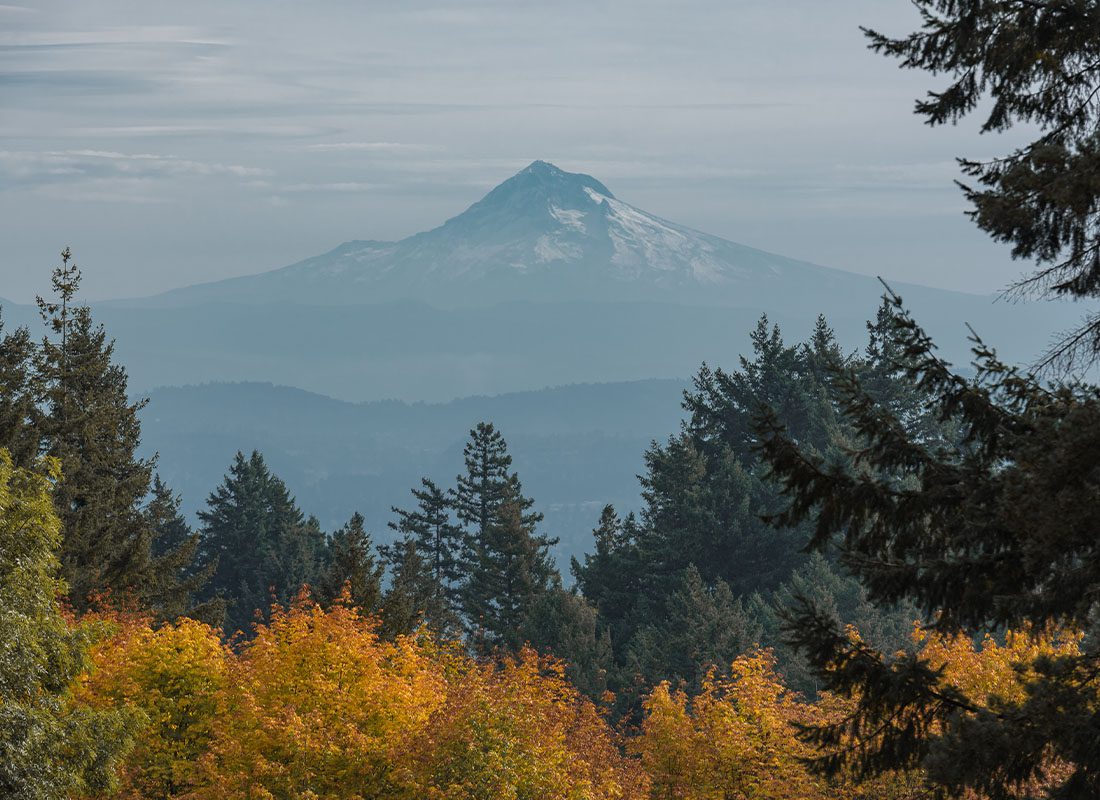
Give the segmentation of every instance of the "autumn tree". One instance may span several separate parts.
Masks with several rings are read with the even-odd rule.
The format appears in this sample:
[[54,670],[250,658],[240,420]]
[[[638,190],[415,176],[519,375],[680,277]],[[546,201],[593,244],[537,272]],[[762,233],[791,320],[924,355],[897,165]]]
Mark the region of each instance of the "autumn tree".
[[774,661],[766,650],[735,659],[728,680],[711,675],[703,681],[700,692],[692,697],[662,681],[645,702],[642,735],[635,744],[653,784],[653,797],[681,800],[709,800],[713,798],[758,797],[812,800],[837,796],[809,771],[804,761],[813,751],[798,738],[798,726],[813,721],[818,711],[791,695],[774,672]]
[[378,639],[375,622],[339,602],[327,611],[301,595],[288,607],[273,608],[269,622],[257,626],[254,637],[231,665],[208,753],[200,762],[200,784],[191,795],[196,798],[313,797],[344,798],[418,796],[404,791],[408,778],[403,766],[411,737],[421,731],[444,698],[443,674],[421,653],[415,639],[401,638],[391,644]]
[[119,785],[112,796],[132,800],[169,800],[199,787],[199,764],[211,743],[232,657],[216,629],[188,618],[156,627],[146,615],[111,612],[99,618],[114,627],[114,635],[93,647],[90,674],[81,682],[77,697],[91,708],[124,708],[134,713],[137,722],[136,743],[119,770]]

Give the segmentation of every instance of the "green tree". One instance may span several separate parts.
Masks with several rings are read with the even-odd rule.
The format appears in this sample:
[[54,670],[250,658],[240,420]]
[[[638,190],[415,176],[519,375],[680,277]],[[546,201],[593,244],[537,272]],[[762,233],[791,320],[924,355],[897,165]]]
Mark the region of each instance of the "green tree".
[[593,531],[595,553],[584,555],[583,564],[572,558],[571,569],[580,595],[596,609],[600,625],[608,630],[615,650],[624,643],[630,636],[630,614],[638,602],[642,577],[642,568],[637,541],[638,525],[633,512],[622,520],[611,505],[606,505],[602,511],[598,526]]
[[733,594],[728,585],[719,580],[708,584],[694,565],[690,565],[678,575],[671,592],[662,603],[662,613],[640,627],[626,647],[625,662],[631,676],[641,676],[649,687],[665,680],[685,683],[697,691],[709,669],[714,668],[722,675],[734,660],[760,641],[760,625],[745,609],[741,599]]
[[[813,547],[822,548],[841,538],[841,563],[867,587],[867,597],[879,606],[911,602],[942,631],[975,635],[1008,629],[1044,632],[1054,625],[1089,631],[1093,626],[1100,587],[1100,474],[1095,455],[1100,445],[1100,389],[1078,384],[1045,387],[1034,377],[1004,365],[978,341],[975,345],[977,376],[964,380],[935,355],[932,342],[894,299],[893,339],[911,364],[908,379],[934,398],[938,417],[956,422],[963,435],[957,447],[926,446],[892,413],[869,397],[854,371],[838,373],[834,388],[856,436],[848,470],[831,466],[793,439],[773,414],[761,422],[762,456],[789,496],[789,506],[774,519],[778,525],[814,521]],[[853,640],[830,613],[804,598],[789,618],[788,631],[831,690],[857,699],[852,714],[837,724],[811,730],[811,739],[834,750],[818,766],[829,772],[852,768],[863,775],[921,767],[932,783],[955,795],[971,790],[995,798],[1008,798],[1027,788],[1036,797],[1100,797],[1100,751],[1094,745],[1100,710],[1095,638],[1081,654],[1044,655],[1020,666],[1027,692],[988,703],[940,682],[940,669],[915,654],[890,659],[866,641]],[[875,730],[857,749],[837,747],[847,736]]]
[[62,800],[76,794],[104,791],[112,785],[114,769],[130,745],[133,720],[116,710],[94,710],[74,703],[71,691],[76,677],[88,667],[88,649],[96,632],[88,626],[71,627],[60,613],[58,599],[66,590],[58,575],[57,550],[61,543],[61,527],[51,498],[51,487],[59,478],[56,461],[49,462],[49,476],[14,467],[9,453],[0,449],[0,795],[11,798]]
[[522,630],[535,600],[550,590],[560,580],[548,550],[555,541],[538,534],[530,520],[533,515],[523,513],[530,503],[525,498],[517,497],[496,509],[485,531],[472,542],[469,572],[463,587],[464,607],[474,645],[483,651],[497,647],[515,649],[522,645]]
[[[920,30],[898,39],[864,28],[873,50],[898,59],[903,67],[949,77],[946,85],[916,103],[916,112],[931,125],[954,124],[973,113],[983,114],[982,133],[997,133],[1026,124],[1033,140],[1003,156],[984,160],[959,159],[961,166],[974,185],[961,184],[976,224],[997,240],[1011,244],[1013,257],[1038,261],[1039,269],[1015,284],[1017,293],[1088,298],[1100,297],[1100,105],[1096,100],[1100,87],[1100,10],[1095,3],[1071,0],[913,0],[923,21]],[[1100,353],[1100,314],[1090,313],[1081,326],[1049,351],[1044,363],[1065,365]]]
[[473,429],[464,450],[466,473],[458,476],[453,496],[453,506],[460,521],[466,525],[463,565],[465,576],[461,589],[462,606],[468,628],[477,646],[484,649],[500,646],[514,648],[522,644],[520,630],[533,599],[550,588],[554,580],[560,578],[549,554],[549,548],[558,542],[537,533],[537,527],[544,516],[532,510],[534,500],[524,496],[518,475],[510,471],[512,460],[503,437],[492,424],[481,422]]
[[572,685],[591,698],[599,700],[608,687],[608,676],[614,665],[610,634],[599,622],[597,610],[582,597],[557,585],[534,598],[528,609],[520,631],[520,639],[544,654],[550,654],[564,662],[566,675]]
[[40,451],[40,412],[38,400],[42,392],[39,375],[35,367],[37,348],[27,328],[21,327],[10,333],[5,332],[0,318],[0,446],[8,450],[16,466],[30,468],[36,464]]
[[41,315],[53,335],[43,340],[36,356],[36,369],[45,411],[38,423],[41,451],[59,460],[65,479],[54,496],[64,531],[60,562],[74,608],[84,609],[96,594],[105,592],[117,599],[132,598],[163,613],[180,606],[189,586],[171,584],[181,552],[167,553],[163,564],[154,556],[156,529],[144,505],[151,491],[154,461],[137,457],[141,431],[138,415],[145,401],[129,401],[126,370],[114,362],[114,343],[94,321],[88,306],[74,304],[81,277],[68,249],[62,253],[62,264],[53,272],[54,301],[38,299]]
[[430,572],[433,591],[436,595],[430,607],[444,611],[443,615],[435,614],[427,621],[437,632],[452,633],[458,630],[461,610],[461,583],[464,577],[463,553],[465,538],[462,528],[453,523],[451,517],[451,498],[429,478],[421,478],[421,488],[410,490],[418,505],[412,510],[392,508],[398,519],[388,525],[405,538],[411,538],[415,543],[417,552],[425,561]]
[[265,616],[273,600],[286,604],[306,584],[312,583],[319,574],[323,550],[323,534],[314,520],[307,521],[282,481],[269,470],[261,454],[255,450],[248,459],[238,451],[222,484],[209,495],[206,509],[198,513],[203,526],[201,533],[200,561],[204,566],[213,565],[213,576],[206,591],[206,599],[222,598],[227,605],[226,630],[248,632],[257,612]]
[[331,536],[328,543],[327,564],[319,578],[315,590],[318,600],[327,606],[342,596],[346,587],[353,606],[368,614],[376,613],[381,606],[384,566],[377,560],[374,545],[370,535],[365,529],[363,516],[356,512],[349,521]]
[[449,621],[447,610],[442,604],[432,573],[430,564],[419,554],[415,540],[407,537],[386,548],[385,555],[391,574],[390,583],[382,600],[380,636],[391,640],[398,636],[411,634],[424,623],[433,629],[441,624],[437,620]]
[[217,600],[197,604],[193,601],[213,575],[214,565],[209,564],[201,568],[197,565],[200,543],[200,535],[192,530],[181,510],[182,499],[165,484],[159,475],[154,475],[151,496],[144,509],[146,521],[152,531],[152,551],[153,563],[143,594],[147,604],[164,619],[174,619],[184,615],[216,626],[222,624],[224,616],[224,604]]
[[523,525],[535,525],[542,521],[542,515],[530,511],[534,501],[523,497],[518,477],[511,469],[512,459],[507,450],[507,445],[501,433],[490,423],[480,422],[470,433],[470,437],[464,448],[465,473],[456,477],[456,487],[453,491],[453,507],[461,523],[466,526],[468,538],[476,539],[485,536],[503,506],[518,502]]

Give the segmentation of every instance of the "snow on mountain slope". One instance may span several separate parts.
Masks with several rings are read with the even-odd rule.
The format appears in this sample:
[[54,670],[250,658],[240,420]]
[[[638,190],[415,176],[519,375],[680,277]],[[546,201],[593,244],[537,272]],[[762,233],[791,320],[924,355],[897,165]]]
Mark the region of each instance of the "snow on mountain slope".
[[775,296],[776,292],[812,293],[852,283],[868,284],[869,278],[796,261],[744,246],[658,218],[616,198],[608,188],[591,176],[567,172],[538,160],[489,192],[482,200],[435,229],[396,242],[350,241],[326,253],[271,272],[176,290],[156,298],[157,303],[187,304],[197,302],[355,304],[410,299],[446,305],[482,304],[512,300],[650,300],[739,304]]

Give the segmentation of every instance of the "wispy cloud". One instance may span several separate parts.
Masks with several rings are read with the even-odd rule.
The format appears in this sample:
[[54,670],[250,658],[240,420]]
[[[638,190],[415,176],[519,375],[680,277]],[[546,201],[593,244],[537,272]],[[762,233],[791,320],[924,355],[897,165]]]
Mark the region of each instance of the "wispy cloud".
[[306,145],[304,149],[312,151],[344,151],[393,152],[424,152],[437,151],[444,148],[436,145],[375,141],[355,141],[347,142],[318,143]]
[[289,185],[281,188],[281,191],[289,193],[316,192],[339,192],[356,193],[385,188],[387,184],[349,181],[340,181],[324,183],[301,183]]
[[0,171],[12,177],[27,180],[73,176],[100,177],[107,173],[148,177],[193,175],[198,176],[229,176],[242,179],[269,176],[272,170],[241,165],[199,161],[174,156],[148,153],[128,153],[87,149],[58,151],[22,151],[0,150]]

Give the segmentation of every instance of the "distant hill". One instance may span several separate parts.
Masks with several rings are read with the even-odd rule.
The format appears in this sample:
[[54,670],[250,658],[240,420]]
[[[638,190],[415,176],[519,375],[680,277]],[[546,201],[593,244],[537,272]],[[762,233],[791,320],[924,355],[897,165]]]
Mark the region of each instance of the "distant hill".
[[635,476],[643,470],[643,452],[652,439],[664,439],[678,429],[683,381],[652,380],[630,383],[570,386],[491,397],[473,397],[442,404],[348,403],[296,389],[265,384],[216,384],[155,390],[142,414],[144,454],[160,453],[159,470],[172,487],[183,494],[187,511],[194,512],[220,481],[236,450],[261,449],[273,469],[285,480],[306,512],[316,514],[330,531],[359,509],[381,542],[389,538],[390,506],[406,504],[412,487],[426,474],[449,486],[462,466],[462,448],[469,430],[480,420],[493,421],[504,433],[527,491],[546,515],[546,531],[563,538],[558,554],[563,561],[590,548],[589,534],[607,501],[627,510],[638,506],[639,487]]

